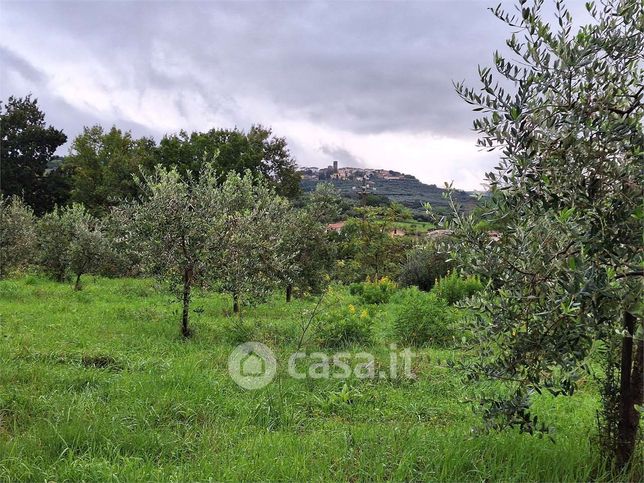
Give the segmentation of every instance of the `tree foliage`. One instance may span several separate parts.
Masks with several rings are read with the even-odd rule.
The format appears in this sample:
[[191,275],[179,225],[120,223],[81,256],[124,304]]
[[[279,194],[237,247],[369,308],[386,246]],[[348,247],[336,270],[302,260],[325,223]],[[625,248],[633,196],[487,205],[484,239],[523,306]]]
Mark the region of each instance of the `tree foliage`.
[[246,132],[239,129],[215,129],[205,132],[194,132],[190,134],[184,131],[174,135],[166,136],[160,141],[157,154],[157,162],[166,167],[175,167],[182,175],[188,172],[199,173],[205,160],[212,160],[215,153],[217,154],[214,164],[216,172],[221,176],[233,171],[241,175],[247,170],[262,176],[271,183],[280,195],[291,198],[300,193],[300,176],[297,172],[295,162],[290,153],[285,138],[274,136],[271,129],[256,124]]
[[338,259],[337,274],[344,282],[354,282],[361,281],[367,278],[378,279],[383,276],[397,277],[400,265],[404,258],[405,251],[409,246],[409,242],[401,237],[392,236],[393,226],[395,219],[395,211],[389,211],[385,208],[364,207],[356,209],[361,217],[348,219],[337,238],[338,248]]
[[140,195],[140,187],[134,179],[142,173],[150,174],[158,163],[167,169],[176,169],[181,176],[197,177],[206,163],[212,163],[217,176],[222,179],[231,171],[242,175],[247,169],[271,184],[279,194],[289,197],[298,196],[300,178],[284,138],[273,136],[269,128],[254,126],[247,132],[236,129],[214,129],[204,133],[196,132],[189,134],[184,131],[164,137],[158,144],[150,137],[134,138],[131,133],[113,127],[108,131],[98,125],[87,128],[74,139],[70,151],[63,164],[64,171],[69,174],[71,185],[71,200],[82,203],[94,214],[103,215],[123,200],[132,200]]
[[4,277],[12,270],[24,268],[35,260],[37,246],[35,225],[36,219],[32,209],[28,206],[18,197],[5,198],[0,195],[0,278]]
[[322,223],[328,223],[337,221],[348,208],[348,203],[339,190],[329,183],[322,182],[317,184],[314,191],[309,195],[308,199],[307,208],[309,213]]
[[77,136],[72,143],[69,156],[66,157],[64,166],[71,174],[72,185],[71,200],[82,203],[94,214],[105,214],[113,206],[126,199],[133,199],[139,195],[135,177],[142,171],[149,172],[155,164],[155,142],[149,138],[134,139],[130,132],[124,132],[113,126],[107,133],[101,126],[85,127],[83,133]]
[[23,98],[10,97],[4,105],[0,102],[0,158],[1,162],[0,185],[0,194],[8,197],[15,195],[20,197],[39,214],[48,210],[56,203],[62,201],[58,198],[61,179],[56,176],[47,176],[47,164],[52,158],[57,148],[66,143],[67,137],[62,131],[46,125],[44,113],[40,110],[37,100],[29,95]]
[[225,205],[224,216],[229,235],[214,264],[217,288],[233,297],[233,311],[240,313],[242,303],[247,303],[266,295],[286,278],[287,281],[292,280],[297,270],[293,265],[293,260],[298,254],[299,248],[289,244],[283,229],[286,225],[290,205],[286,199],[276,194],[274,189],[263,177],[254,175],[248,170],[243,176],[233,172],[228,175],[221,188]]
[[434,244],[429,244],[420,246],[406,252],[405,259],[402,264],[398,280],[402,286],[417,286],[420,290],[427,291],[431,290],[438,279],[447,275],[452,266],[449,252],[440,248]]
[[456,216],[454,224],[465,249],[456,252],[466,269],[490,279],[495,290],[487,293],[476,329],[482,360],[472,368],[472,376],[505,379],[512,388],[510,399],[489,401],[486,414],[492,427],[515,425],[526,431],[545,429],[529,412],[530,395],[545,389],[556,395],[572,395],[593,351],[601,346],[606,358],[607,370],[604,382],[604,415],[602,436],[622,467],[633,453],[639,420],[635,405],[642,404],[643,338],[638,294],[641,288],[642,264],[642,164],[644,148],[642,92],[644,39],[644,4],[636,0],[608,0],[598,7],[591,2],[587,6],[595,22],[576,29],[562,1],[556,1],[556,27],[545,21],[540,2],[519,1],[516,16],[498,7],[492,12],[515,31],[507,43],[515,58],[494,54],[494,68],[480,68],[480,91],[457,84],[458,93],[482,115],[473,125],[481,135],[478,146],[502,152],[499,165],[487,177],[492,193],[485,219],[501,233],[495,238],[477,228],[472,217]]
[[114,210],[115,216],[124,219],[122,210],[127,210],[131,216],[127,238],[140,249],[144,271],[167,283],[183,302],[182,322],[182,333],[186,338],[191,332],[189,325],[191,294],[194,285],[207,283],[212,273],[212,257],[221,250],[227,234],[224,224],[222,200],[217,191],[218,179],[213,169],[207,164],[197,177],[190,172],[183,176],[175,169],[165,169],[159,166],[150,174],[143,175],[139,182],[142,194],[140,200]]
[[40,260],[41,267],[59,282],[65,280],[70,274],[75,276],[75,290],[81,290],[81,277],[85,274],[99,271],[105,260],[110,257],[111,248],[103,233],[102,221],[90,214],[82,204],[75,203],[68,206],[57,208],[41,217],[38,223],[38,233]]
[[[191,332],[189,325],[191,296],[193,285],[212,286],[232,294],[237,309],[241,301],[263,294],[276,283],[278,273],[283,270],[280,263],[285,258],[279,256],[281,241],[278,227],[287,205],[286,200],[276,195],[263,179],[247,171],[243,176],[232,172],[222,182],[213,163],[206,163],[197,175],[189,171],[182,176],[176,168],[168,169],[158,165],[153,173],[142,177],[140,181],[142,196],[140,200],[114,210],[127,210],[131,217],[129,233],[120,235],[134,242],[141,252],[143,266],[146,272],[168,283],[182,301],[182,335],[189,336]],[[125,219],[127,215],[122,215],[118,218]]]
[[303,209],[290,209],[283,218],[280,228],[281,235],[283,242],[284,255],[289,257],[290,263],[283,265],[286,270],[281,274],[286,287],[286,301],[290,301],[293,288],[297,288],[302,292],[309,292],[319,293],[324,289],[330,279],[335,253],[335,244],[327,237],[326,224],[320,223],[320,212],[311,205]]

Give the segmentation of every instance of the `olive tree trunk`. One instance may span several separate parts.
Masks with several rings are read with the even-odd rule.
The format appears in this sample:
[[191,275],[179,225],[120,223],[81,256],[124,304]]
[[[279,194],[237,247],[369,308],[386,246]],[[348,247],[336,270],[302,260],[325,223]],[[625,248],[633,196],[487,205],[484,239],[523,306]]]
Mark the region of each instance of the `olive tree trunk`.
[[77,275],[75,283],[74,288],[76,291],[80,291],[82,287],[81,286],[81,278],[82,274],[81,273],[77,274]]
[[636,318],[633,314],[626,312],[624,318],[624,328],[628,335],[624,337],[622,344],[620,375],[619,416],[616,455],[616,462],[619,468],[625,468],[629,463],[633,455],[637,442],[637,435],[639,427],[639,413],[635,406],[642,404],[644,397],[644,341],[640,340],[634,345],[634,337],[636,330]]
[[182,335],[187,338],[191,336],[191,331],[189,325],[191,293],[192,280],[193,276],[193,271],[191,267],[189,267],[184,269],[183,286],[183,295],[182,299],[183,303],[182,320]]

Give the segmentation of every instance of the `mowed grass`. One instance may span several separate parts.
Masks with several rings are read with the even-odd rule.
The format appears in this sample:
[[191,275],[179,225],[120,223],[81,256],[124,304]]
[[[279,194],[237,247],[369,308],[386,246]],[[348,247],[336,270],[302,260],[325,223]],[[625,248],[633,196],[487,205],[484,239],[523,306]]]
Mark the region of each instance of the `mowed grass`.
[[[228,375],[227,358],[241,336],[229,314],[230,299],[219,294],[197,294],[192,319],[195,336],[186,342],[179,335],[179,306],[150,280],[88,278],[82,291],[30,275],[20,279],[0,281],[0,481],[261,480],[568,480],[610,479],[592,443],[598,398],[589,383],[571,399],[544,397],[537,402],[537,414],[556,427],[555,442],[511,431],[480,435],[472,430],[481,424],[468,401],[474,400],[481,387],[468,386],[446,362],[459,355],[451,350],[421,349],[413,365],[417,380],[297,380],[287,376],[286,361],[296,345],[303,313],[314,308],[315,299],[299,299],[287,305],[278,297],[245,312],[245,323],[254,338],[272,347],[280,364],[276,380],[264,389],[249,392],[237,386]],[[383,365],[388,359],[387,307],[380,308],[378,335],[372,347],[353,347],[351,351],[371,351]],[[336,289],[331,303],[349,303],[352,299],[341,289]],[[319,349],[308,344],[305,349],[311,352]]]

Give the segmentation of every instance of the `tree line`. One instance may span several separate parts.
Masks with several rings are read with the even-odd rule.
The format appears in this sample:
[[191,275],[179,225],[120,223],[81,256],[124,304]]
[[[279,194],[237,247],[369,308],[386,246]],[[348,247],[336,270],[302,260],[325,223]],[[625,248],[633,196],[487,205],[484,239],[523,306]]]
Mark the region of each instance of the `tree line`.
[[[46,123],[36,98],[10,98],[0,110],[2,137],[1,195],[0,214],[2,218],[0,276],[36,264],[59,282],[73,277],[75,288],[80,289],[83,274],[96,273],[112,276],[147,274],[169,279],[172,270],[180,271],[187,307],[192,284],[209,284],[232,295],[236,313],[245,299],[253,299],[269,291],[280,281],[289,300],[294,292],[321,291],[330,278],[350,282],[385,276],[396,278],[411,242],[389,236],[394,221],[411,217],[408,210],[397,204],[377,207],[355,206],[331,185],[321,182],[311,194],[300,191],[300,177],[284,138],[273,136],[270,128],[252,126],[247,132],[237,129],[213,129],[207,132],[180,133],[164,136],[158,144],[152,138],[137,138],[113,126],[108,132],[100,126],[87,127],[72,141],[67,157],[55,157],[56,148],[66,142],[66,135]],[[327,229],[327,224],[342,218],[348,221],[340,234]],[[219,236],[211,231],[218,222]]]
[[82,203],[92,214],[101,215],[124,199],[135,199],[140,193],[134,178],[142,173],[149,173],[158,165],[175,169],[181,174],[198,173],[205,162],[212,162],[219,176],[232,171],[240,174],[249,170],[264,177],[277,193],[290,199],[300,195],[300,179],[295,162],[284,138],[274,136],[270,128],[255,124],[247,131],[236,129],[212,129],[206,132],[166,134],[158,143],[150,137],[135,138],[130,131],[123,131],[114,126],[107,130],[98,125],[86,128],[71,142],[68,155],[61,158],[54,153],[67,142],[67,136],[60,130],[45,123],[45,115],[39,107],[37,99],[29,95],[23,98],[11,97],[0,105],[0,129],[1,135],[0,154],[1,166],[0,193],[6,197],[18,195],[39,215],[52,210],[55,206],[70,203]]

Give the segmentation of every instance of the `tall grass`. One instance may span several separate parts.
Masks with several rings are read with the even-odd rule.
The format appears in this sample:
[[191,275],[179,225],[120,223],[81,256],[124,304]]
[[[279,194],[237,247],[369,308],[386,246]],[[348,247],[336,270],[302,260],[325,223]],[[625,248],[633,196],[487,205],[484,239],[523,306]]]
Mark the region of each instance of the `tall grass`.
[[[283,363],[279,366],[277,380],[262,390],[249,392],[239,388],[227,374],[227,357],[236,342],[229,337],[231,319],[225,314],[231,301],[219,295],[200,294],[195,299],[194,338],[184,342],[178,334],[178,306],[149,280],[88,279],[82,292],[35,277],[0,282],[0,481],[89,481],[287,480],[507,480],[572,481],[612,479],[591,445],[597,397],[590,385],[568,400],[545,397],[537,402],[537,413],[557,427],[555,442],[512,432],[478,435],[471,431],[479,422],[467,402],[475,396],[475,388],[464,385],[445,360],[459,355],[454,351],[428,348],[421,350],[414,366],[416,381],[296,380],[288,377]],[[277,298],[246,312],[246,321],[256,338],[272,347],[282,363],[294,348],[302,310],[312,310],[315,300],[297,300],[287,305]],[[383,365],[389,356],[384,326],[372,346],[352,349],[372,351]],[[350,297],[340,290],[339,303],[348,303]]]

